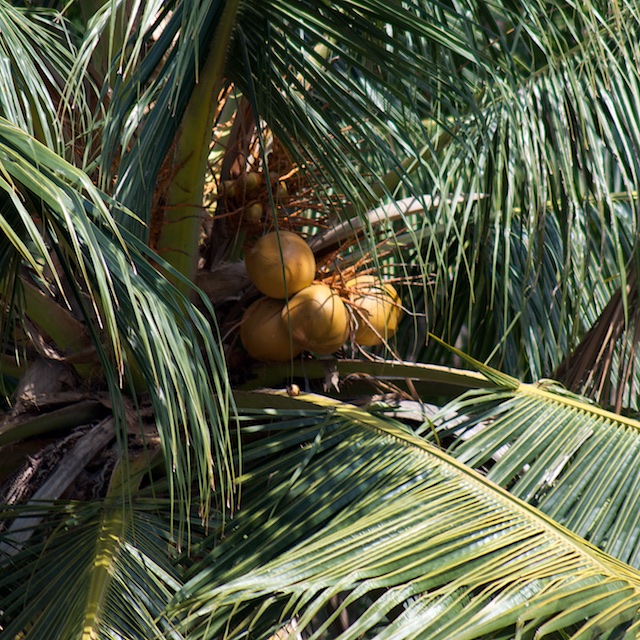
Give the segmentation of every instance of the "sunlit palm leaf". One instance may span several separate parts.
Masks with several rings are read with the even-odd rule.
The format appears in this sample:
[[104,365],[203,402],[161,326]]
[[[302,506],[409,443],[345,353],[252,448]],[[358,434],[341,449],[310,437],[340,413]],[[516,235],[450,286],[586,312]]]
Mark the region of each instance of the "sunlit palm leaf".
[[73,104],[63,99],[64,85],[71,72],[75,59],[71,33],[66,30],[68,26],[58,13],[48,10],[27,10],[12,5],[16,4],[3,1],[0,5],[0,49],[2,53],[0,67],[0,115],[32,135],[64,157],[72,158],[74,137],[83,134],[83,120],[87,115],[86,95],[78,95]]
[[[304,409],[273,412],[254,410],[255,422],[245,429],[259,440],[246,451],[246,460],[258,463],[245,474],[244,507],[220,542],[198,565],[178,596],[187,617],[190,638],[241,638],[248,632],[266,637],[293,616],[308,637],[363,638],[465,638],[518,636],[532,639],[536,630],[548,631],[551,637],[610,637],[640,622],[640,575],[605,555],[412,434],[396,422],[377,418],[364,411],[316,396],[302,396]],[[339,632],[335,624],[341,612],[349,621]]]
[[638,452],[640,445],[640,422],[609,412],[552,384],[542,384],[521,386],[516,389],[493,392],[477,391],[466,395],[443,409],[441,415],[423,429],[425,437],[437,432],[439,441],[447,444],[449,452],[462,462],[485,473],[488,479],[508,489],[510,493],[530,503],[557,521],[619,559],[635,567],[640,566],[640,544]]

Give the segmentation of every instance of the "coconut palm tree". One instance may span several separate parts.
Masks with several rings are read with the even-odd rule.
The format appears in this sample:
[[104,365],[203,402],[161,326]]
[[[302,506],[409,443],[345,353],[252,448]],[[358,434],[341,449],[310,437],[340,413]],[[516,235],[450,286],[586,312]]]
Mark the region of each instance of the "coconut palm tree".
[[[0,428],[0,627],[7,638],[633,638],[640,632],[638,481],[637,367],[636,209],[640,154],[638,47],[640,11],[634,3],[586,3],[447,1],[196,0],[113,2],[37,8],[0,2],[0,167],[1,377],[5,400]],[[345,345],[331,356],[311,351],[276,364],[253,362],[238,339],[244,311],[258,297],[241,258],[265,232],[294,231],[313,250],[320,280],[346,299],[354,316]],[[346,283],[356,274],[371,274],[398,288],[405,314],[397,333],[371,349],[354,340],[358,312]]]

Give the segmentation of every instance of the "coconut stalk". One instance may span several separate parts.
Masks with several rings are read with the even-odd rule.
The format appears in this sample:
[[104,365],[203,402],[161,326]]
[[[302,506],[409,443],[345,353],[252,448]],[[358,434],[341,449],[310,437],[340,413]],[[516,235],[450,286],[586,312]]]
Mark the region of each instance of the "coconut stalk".
[[[200,70],[199,79],[185,110],[175,143],[172,167],[172,177],[166,192],[164,221],[157,244],[157,251],[165,260],[190,281],[194,281],[197,268],[199,235],[203,212],[202,206],[211,134],[217,108],[216,98],[222,88],[226,57],[233,34],[240,0],[229,0],[224,9],[213,39],[204,67]],[[186,293],[186,284],[176,283],[182,291]]]

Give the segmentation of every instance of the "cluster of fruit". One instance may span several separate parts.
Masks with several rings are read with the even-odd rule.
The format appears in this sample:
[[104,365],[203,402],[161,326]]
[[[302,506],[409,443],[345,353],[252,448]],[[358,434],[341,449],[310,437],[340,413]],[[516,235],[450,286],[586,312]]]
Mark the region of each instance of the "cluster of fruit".
[[[288,361],[304,350],[320,354],[330,354],[339,349],[349,337],[352,316],[355,324],[355,341],[364,346],[376,346],[395,333],[401,313],[400,299],[392,285],[381,282],[372,276],[359,276],[347,282],[344,288],[348,293],[346,301],[332,288],[324,284],[313,284],[316,272],[316,263],[313,253],[305,241],[295,233],[280,230],[263,236],[244,254],[248,275],[258,290],[266,296],[256,301],[244,313],[241,328],[241,341],[248,353],[255,359],[266,361]],[[354,313],[349,314],[348,305]]]
[[276,174],[270,174],[254,171],[243,174],[239,179],[225,181],[222,185],[221,193],[224,197],[228,211],[242,211],[240,222],[244,227],[259,224],[268,210],[270,200],[265,178],[271,180],[271,191],[276,202],[282,204],[287,200],[288,194],[285,182],[273,177]]

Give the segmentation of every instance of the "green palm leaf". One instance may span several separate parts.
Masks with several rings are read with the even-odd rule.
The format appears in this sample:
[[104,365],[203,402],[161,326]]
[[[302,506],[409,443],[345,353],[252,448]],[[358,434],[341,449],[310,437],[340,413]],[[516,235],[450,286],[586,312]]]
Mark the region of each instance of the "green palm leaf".
[[[0,185],[7,198],[6,215],[0,218],[0,228],[6,252],[3,259],[10,269],[2,274],[15,289],[2,291],[7,300],[19,301],[21,259],[28,260],[35,277],[47,266],[53,281],[43,292],[70,306],[82,316],[98,357],[122,435],[126,424],[123,388],[126,384],[149,392],[163,445],[180,505],[188,505],[192,482],[198,483],[205,513],[216,482],[224,493],[230,491],[233,472],[230,464],[229,417],[232,410],[227,374],[214,325],[151,264],[152,260],[170,270],[163,260],[115,222],[112,211],[119,208],[123,215],[132,216],[95,188],[86,175],[6,121],[0,121],[0,163],[6,178]],[[9,345],[13,343],[12,324],[5,317],[2,327]],[[37,227],[31,218],[35,210],[43,225]],[[57,268],[49,256],[53,252],[62,268]]]
[[[96,117],[88,145],[100,144],[98,148],[87,155],[87,161],[98,162],[100,170],[100,184],[104,190],[112,190],[121,202],[137,213],[140,219],[148,223],[158,172],[165,161],[198,78],[217,24],[221,17],[225,3],[220,0],[206,0],[202,2],[177,2],[172,8],[161,2],[137,3],[127,18],[130,28],[126,46],[114,52],[113,67],[118,70],[115,83],[109,86],[113,69],[108,70],[104,86],[112,90],[112,96],[100,117]],[[69,91],[72,95],[82,93],[85,76],[101,36],[118,10],[117,3],[105,3],[100,13],[89,23],[77,65],[70,80]],[[148,228],[124,216],[117,218],[139,237],[147,238]],[[208,140],[198,140],[206,150]]]
[[[22,631],[35,640],[55,638],[168,638],[178,640],[183,638],[163,614],[167,603],[180,585],[180,578],[166,550],[172,548],[176,557],[167,527],[170,504],[142,497],[132,503],[112,499],[102,504],[33,504],[5,511],[1,516],[11,518],[26,514],[48,518],[35,532],[35,540],[16,554],[0,555],[0,590],[2,605],[0,628],[7,637],[19,637]],[[0,532],[0,544],[11,544],[11,536]]]
[[[610,558],[536,511],[417,437],[400,424],[319,396],[303,396],[278,410],[278,419],[268,410],[253,410],[254,420],[244,428],[259,440],[244,453],[249,469],[244,477],[244,507],[219,543],[197,566],[178,596],[191,638],[242,638],[247,632],[266,637],[293,617],[305,637],[463,638],[508,637],[534,638],[546,632],[552,637],[615,637],[640,625],[640,574]],[[338,633],[335,626],[340,615],[349,621]],[[268,396],[254,402],[268,404]],[[301,399],[304,409],[294,409]]]
[[57,12],[51,10],[18,8],[3,0],[0,4],[0,49],[2,56],[0,67],[0,115],[38,139],[51,149],[70,160],[73,156],[73,137],[84,133],[88,111],[85,95],[77,95],[73,103],[64,99],[65,83],[74,65],[74,49],[69,27]]
[[[0,577],[8,633],[77,635],[85,629],[128,638],[170,634],[173,621],[190,637],[267,637],[291,619],[313,637],[635,637],[640,629],[637,572],[581,540],[578,533],[622,560],[637,565],[635,448],[637,425],[551,388],[521,386],[512,376],[537,378],[554,366],[598,314],[616,286],[626,295],[626,268],[634,245],[640,137],[637,53],[640,13],[633,3],[596,2],[553,6],[539,0],[388,3],[377,0],[270,0],[143,2],[126,19],[117,2],[107,3],[88,27],[74,70],[66,74],[75,48],[63,40],[49,42],[37,22],[1,5],[2,44],[18,43],[11,55],[19,75],[0,74],[5,92],[0,99],[0,260],[3,315],[3,348],[25,354],[18,330],[23,309],[35,333],[46,334],[46,305],[69,305],[85,325],[81,342],[93,344],[124,440],[127,427],[124,386],[149,392],[166,460],[168,509],[146,519],[144,506],[91,505],[63,518],[54,507],[43,509],[58,529],[39,528],[33,543],[9,560],[17,569]],[[256,395],[240,419],[249,445],[235,461],[244,467],[242,509],[192,552],[197,562],[183,582],[183,561],[161,561],[176,508],[185,527],[196,494],[206,521],[215,480],[221,505],[231,503],[234,464],[229,457],[232,404],[220,337],[185,295],[191,285],[145,245],[152,205],[162,209],[161,167],[177,170],[170,153],[208,57],[219,83],[234,83],[245,95],[258,125],[266,123],[298,162],[318,194],[323,226],[347,229],[357,243],[343,257],[352,261],[373,250],[372,263],[394,277],[414,277],[423,293],[406,292],[412,310],[429,309],[428,322],[442,335],[462,334],[476,363],[498,388],[480,392],[477,376],[398,364],[394,376],[472,389],[437,423],[439,440],[489,477],[483,477],[390,419],[315,397],[293,400]],[[112,60],[101,60],[103,101],[87,121],[88,69],[104,50],[117,50]],[[407,322],[424,332],[399,347],[405,359],[429,357],[417,344],[429,328],[413,317]],[[63,360],[77,354],[77,347],[52,331],[48,346]],[[497,346],[508,376],[481,365]],[[48,88],[51,77],[67,119],[54,115]],[[61,160],[72,144],[85,174]],[[42,427],[27,423],[4,432],[5,439]],[[206,127],[193,149],[204,157],[210,136]],[[178,588],[176,618],[163,610]],[[70,82],[62,93],[49,65]],[[394,250],[384,259],[374,251],[379,241]],[[70,584],[82,586],[87,597],[74,600]],[[571,533],[534,507],[547,512],[575,531]],[[51,606],[56,593],[64,593],[63,607]],[[418,194],[419,209],[401,208]],[[77,101],[81,123],[68,113]],[[63,562],[76,549],[77,563]],[[214,39],[222,22],[226,37]]]
[[638,495],[637,451],[640,444],[640,422],[605,410],[585,399],[567,392],[552,383],[534,385],[521,384],[517,389],[469,392],[444,408],[424,430],[425,438],[435,433],[441,442],[447,443],[447,450],[461,462],[485,473],[487,478],[536,507],[560,523],[617,558],[635,567],[640,566],[640,531]]

